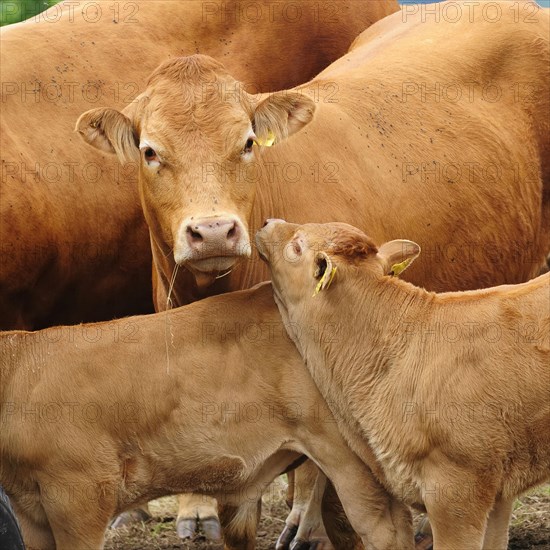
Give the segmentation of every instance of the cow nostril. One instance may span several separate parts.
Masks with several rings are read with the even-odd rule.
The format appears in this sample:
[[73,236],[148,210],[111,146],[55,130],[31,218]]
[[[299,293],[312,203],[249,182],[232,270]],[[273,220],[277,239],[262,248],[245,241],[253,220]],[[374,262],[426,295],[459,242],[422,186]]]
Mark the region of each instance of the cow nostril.
[[236,225],[232,225],[234,226],[228,231],[227,236],[228,239],[232,239],[235,237],[236,233]]
[[190,227],[187,228],[187,233],[190,238],[192,242],[202,242],[203,238],[201,234],[195,231]]
[[263,228],[267,226],[269,222],[269,221],[270,220],[266,219],[263,224],[262,227]]

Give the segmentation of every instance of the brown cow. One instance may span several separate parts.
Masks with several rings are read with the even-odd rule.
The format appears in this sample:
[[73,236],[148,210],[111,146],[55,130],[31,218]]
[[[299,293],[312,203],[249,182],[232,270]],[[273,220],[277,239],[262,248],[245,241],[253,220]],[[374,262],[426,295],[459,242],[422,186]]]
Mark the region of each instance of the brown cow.
[[[177,264],[183,266],[174,282],[172,301],[177,306],[207,294],[246,286],[267,275],[259,262],[240,261],[250,255],[249,232],[270,216],[316,220],[347,219],[360,226],[370,226],[379,241],[407,232],[429,252],[410,271],[409,279],[432,289],[468,289],[503,282],[520,282],[538,273],[550,246],[550,204],[547,185],[550,180],[548,45],[549,15],[540,11],[537,23],[515,22],[512,11],[495,24],[474,9],[475,21],[424,23],[419,15],[403,21],[397,13],[363,33],[353,50],[305,86],[269,95],[251,95],[242,89],[219,62],[202,55],[168,60],[151,75],[146,91],[122,112],[101,107],[82,114],[76,126],[81,136],[95,147],[138,162],[141,199],[150,231],[154,257],[157,309],[165,309],[167,292]],[[487,82],[503,91],[500,101],[492,104],[475,95],[459,101],[429,103],[425,93],[413,91],[442,82],[465,83],[473,80]],[[519,100],[509,85],[519,81],[529,82],[540,90],[538,101]],[[275,146],[260,153],[255,143],[269,144],[275,139]],[[483,254],[489,243],[499,254]]]
[[251,91],[270,91],[293,86],[309,79],[346,51],[354,38],[370,24],[399,9],[396,0],[322,2],[296,0],[290,5],[263,0],[246,4],[236,0],[136,1],[118,5],[106,0],[82,7],[63,2],[32,20],[1,29],[2,103],[1,117],[2,187],[0,205],[0,236],[2,260],[0,264],[0,329],[34,329],[52,325],[104,319],[151,310],[151,256],[149,239],[139,204],[135,165],[120,169],[115,159],[86,147],[70,133],[77,115],[100,102],[113,107],[132,100],[144,88],[145,78],[164,58],[200,52],[222,59]]
[[[139,188],[153,248],[156,309],[165,309],[171,280],[173,304],[178,306],[208,295],[246,287],[268,277],[261,263],[245,260],[250,253],[249,231],[258,228],[265,217],[278,216],[303,222],[341,219],[370,229],[377,240],[386,241],[405,233],[421,243],[427,253],[406,273],[410,280],[434,290],[471,289],[502,283],[521,282],[537,274],[550,247],[550,158],[547,122],[550,118],[548,64],[549,14],[538,12],[536,22],[517,20],[508,3],[500,3],[503,15],[498,22],[488,20],[481,9],[466,10],[460,22],[423,20],[422,15],[393,14],[361,35],[352,50],[305,86],[271,95],[248,94],[220,63],[203,55],[169,60],[154,71],[145,92],[122,112],[104,107],[83,114],[76,127],[85,140],[104,151],[117,152],[122,161],[132,159],[139,163]],[[528,83],[540,91],[535,102],[522,86],[519,100],[513,83]],[[447,89],[452,83],[468,91],[458,101]],[[486,101],[488,87],[502,91],[498,102]],[[446,84],[444,100],[425,93]],[[260,151],[253,143],[270,144],[274,137],[276,146]]]
[[115,159],[87,148],[71,134],[75,118],[85,110],[102,103],[114,108],[135,98],[144,88],[146,76],[165,58],[202,52],[220,59],[252,90],[274,91],[303,83],[346,52],[353,39],[371,23],[399,9],[396,0],[319,2],[294,0],[291,5],[260,0],[250,6],[237,0],[154,0],[136,0],[121,4],[103,0],[90,4],[60,3],[32,20],[1,28],[2,97],[0,143],[2,162],[0,213],[0,329],[34,329],[52,325],[104,319],[152,310],[150,297],[151,257],[148,234],[139,205],[135,165],[121,169]]
[[12,332],[0,333],[0,417],[2,425],[0,481],[11,498],[23,530],[28,550],[97,550],[103,547],[104,532],[111,517],[127,507],[164,495],[190,490],[217,496],[224,505],[222,519],[227,547],[235,550],[254,549],[258,498],[274,477],[295,465],[304,452],[333,480],[349,519],[367,547],[390,550],[414,547],[409,510],[389,496],[354,452],[346,445],[333,418],[285,330],[272,297],[271,285],[265,284],[249,290],[212,298],[170,312],[96,324],[53,328],[33,333]]
[[[396,278],[420,254],[420,247],[412,241],[395,240],[378,247],[362,232],[345,224],[287,224],[275,219],[257,234],[258,249],[270,264],[275,298],[287,328],[353,449],[353,438],[367,441],[376,456],[376,464],[369,463],[385,487],[407,504],[425,504],[432,527],[435,548],[505,550],[508,543],[508,526],[515,497],[550,478],[550,273],[520,285],[505,285],[485,290],[436,294]],[[330,325],[332,339],[322,337]],[[311,327],[317,327],[317,336],[312,336]]]

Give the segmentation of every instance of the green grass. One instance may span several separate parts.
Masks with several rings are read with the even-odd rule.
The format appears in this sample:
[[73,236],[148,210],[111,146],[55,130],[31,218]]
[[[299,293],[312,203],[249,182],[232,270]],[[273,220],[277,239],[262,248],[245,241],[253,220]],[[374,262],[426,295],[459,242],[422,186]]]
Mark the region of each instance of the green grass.
[[0,26],[16,23],[33,17],[59,2],[61,0],[0,0]]
[[174,527],[173,523],[168,522],[166,523],[159,523],[155,524],[153,528],[149,531],[155,536],[160,536],[164,533],[168,531],[171,532],[174,528]]

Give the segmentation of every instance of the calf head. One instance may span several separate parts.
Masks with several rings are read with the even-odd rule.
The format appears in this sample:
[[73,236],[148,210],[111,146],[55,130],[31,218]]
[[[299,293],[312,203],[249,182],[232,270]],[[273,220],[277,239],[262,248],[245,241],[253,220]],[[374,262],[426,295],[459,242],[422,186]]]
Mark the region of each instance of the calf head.
[[269,263],[276,300],[281,310],[288,313],[293,311],[292,320],[298,320],[296,314],[312,308],[326,308],[328,299],[338,304],[339,297],[332,298],[331,293],[344,292],[346,296],[362,292],[374,292],[381,278],[399,275],[420,254],[420,247],[415,242],[404,240],[392,240],[378,248],[366,234],[356,228],[344,223],[310,224],[300,225],[288,223],[281,220],[268,220],[256,236],[256,242],[261,257]]
[[166,61],[150,76],[146,91],[122,112],[107,108],[94,109],[82,114],[75,128],[86,142],[103,151],[117,154],[121,162],[133,161],[139,164],[139,185],[142,204],[153,242],[167,258],[172,253],[175,263],[187,267],[204,281],[206,273],[215,274],[230,269],[238,259],[250,255],[249,221],[253,206],[258,178],[250,177],[250,166],[257,161],[260,145],[271,145],[298,131],[313,118],[314,102],[302,93],[289,91],[257,96],[246,93],[218,62],[206,56],[197,55]]

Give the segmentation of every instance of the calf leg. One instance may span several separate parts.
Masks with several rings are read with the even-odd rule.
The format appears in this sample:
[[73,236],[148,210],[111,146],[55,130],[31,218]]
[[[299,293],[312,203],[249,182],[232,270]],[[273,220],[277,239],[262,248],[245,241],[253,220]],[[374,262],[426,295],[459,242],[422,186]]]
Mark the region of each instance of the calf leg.
[[14,506],[21,529],[25,546],[27,550],[56,550],[55,540],[51,529],[49,525],[41,525],[27,517],[26,513],[20,513]]
[[105,479],[108,475],[105,470],[94,471],[90,467],[84,474],[77,474],[44,478],[39,481],[40,489],[40,498],[55,540],[57,550],[99,550],[103,548],[105,531],[111,518],[115,513],[118,494],[118,484],[99,481]]
[[508,546],[509,528],[510,517],[512,513],[514,498],[507,500],[497,500],[489,516],[483,546],[483,550],[506,550]]
[[439,509],[435,510],[427,508],[432,528],[433,536],[433,545],[434,549],[457,550],[481,550],[483,546],[484,532],[485,525],[480,523],[478,515],[473,513],[456,515],[455,510],[447,509]]
[[55,541],[55,550],[102,550],[104,543],[104,535],[109,523],[111,514],[102,510],[95,502],[87,500],[81,500],[64,503],[55,503],[45,506]]
[[295,485],[295,469],[286,474],[288,482],[286,494],[286,504],[291,510],[293,506],[294,497]]
[[197,494],[191,493],[179,495],[179,506],[176,524],[178,536],[183,539],[192,539],[196,534],[200,526],[206,538],[217,542],[222,540],[221,527],[217,510],[217,504],[215,498]]
[[462,480],[453,483],[449,477],[439,482],[434,481],[426,482],[427,489],[423,497],[432,529],[433,539],[433,545],[435,549],[443,548],[447,550],[482,550],[488,512],[490,508],[490,504],[483,504],[482,500],[475,495],[475,491],[467,488],[476,486],[470,484],[468,479],[465,475]]
[[321,506],[326,483],[326,477],[310,459],[294,471],[295,475],[295,486],[292,511],[287,518],[285,528],[277,541],[276,550],[287,550],[292,543],[293,549],[317,548],[315,550],[332,550],[333,547],[329,540],[323,525]]
[[377,482],[369,468],[351,451],[347,452],[342,456],[342,446],[337,453],[334,447],[327,447],[317,444],[312,456],[326,475],[333,483],[350,523],[361,539],[366,549],[387,550],[393,550],[397,548],[404,550],[415,548],[412,525],[412,517],[409,508],[394,498]]
[[322,508],[323,522],[329,538],[333,545],[337,550],[364,550],[364,547],[359,536],[355,532],[351,526],[345,514],[344,510],[332,483],[328,480],[323,497]]
[[286,520],[286,525],[277,542],[276,550],[287,550],[293,542],[296,548],[306,548],[313,544],[319,549],[331,550],[332,546],[326,534],[322,520],[321,507],[322,497],[326,483],[326,478],[313,462],[309,460],[292,472],[294,476],[294,485],[292,509]]
[[450,550],[482,550],[488,515],[494,504],[497,481],[486,475],[482,480],[466,466],[461,466],[450,460],[441,452],[434,450],[430,456],[423,461],[422,497],[432,529],[434,549],[444,548]]
[[261,513],[261,499],[256,502],[246,502],[237,506],[226,504],[221,505],[219,511],[219,518],[223,527],[223,534],[225,545],[225,550],[254,550],[256,546],[256,537],[257,527]]

